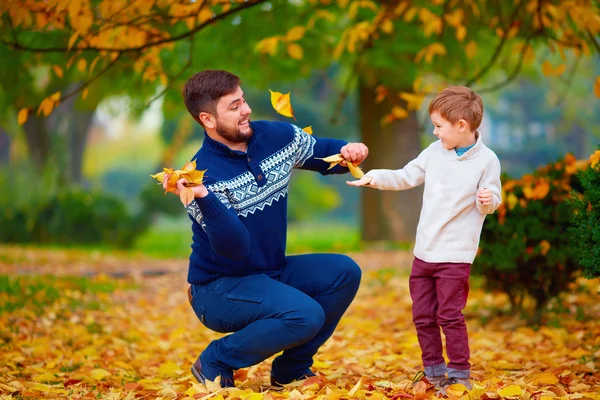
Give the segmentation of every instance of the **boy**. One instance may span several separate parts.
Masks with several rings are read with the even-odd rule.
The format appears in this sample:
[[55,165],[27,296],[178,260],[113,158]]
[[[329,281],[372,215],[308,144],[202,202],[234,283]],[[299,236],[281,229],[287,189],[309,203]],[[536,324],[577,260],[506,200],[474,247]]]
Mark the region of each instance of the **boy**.
[[[417,230],[413,264],[409,282],[412,304],[413,319],[422,353],[425,376],[445,396],[447,386],[459,382],[471,390],[468,335],[462,310],[465,306],[469,288],[468,281],[471,265],[477,253],[480,236],[485,216],[494,212],[501,203],[500,163],[494,152],[483,144],[478,128],[482,120],[483,106],[481,98],[467,87],[456,86],[446,88],[433,99],[428,110],[434,126],[433,134],[439,139],[420,153],[418,157],[399,170],[371,170],[359,180],[346,183],[352,186],[366,186],[382,190],[405,190],[424,184],[423,203]],[[440,325],[445,334],[448,366],[443,358]]]

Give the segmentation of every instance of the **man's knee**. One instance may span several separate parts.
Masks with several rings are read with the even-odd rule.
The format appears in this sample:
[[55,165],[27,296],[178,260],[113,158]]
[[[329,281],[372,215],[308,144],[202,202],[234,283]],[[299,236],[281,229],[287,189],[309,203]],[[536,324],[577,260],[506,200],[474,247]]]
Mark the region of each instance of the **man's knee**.
[[354,284],[357,288],[360,283],[362,272],[358,265],[353,259],[348,256],[344,255],[338,255],[337,263],[338,263],[341,273],[345,276],[349,283]]
[[282,322],[292,328],[291,330],[296,339],[294,346],[305,342],[316,336],[323,326],[326,318],[323,308],[315,301],[311,299],[311,301],[306,301],[299,305],[297,310],[289,313],[282,319]]

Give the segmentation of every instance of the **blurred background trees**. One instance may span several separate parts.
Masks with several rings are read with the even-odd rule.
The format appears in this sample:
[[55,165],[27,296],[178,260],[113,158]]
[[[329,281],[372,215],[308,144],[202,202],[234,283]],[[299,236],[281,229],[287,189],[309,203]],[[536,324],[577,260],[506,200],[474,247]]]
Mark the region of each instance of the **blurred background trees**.
[[[583,159],[589,155],[599,141],[600,51],[600,10],[596,1],[521,0],[505,2],[482,0],[385,1],[311,0],[266,1],[100,0],[15,0],[0,4],[0,105],[0,157],[4,187],[5,215],[29,214],[56,203],[61,193],[81,190],[117,196],[140,228],[150,227],[159,215],[182,215],[176,199],[164,195],[147,176],[163,167],[183,164],[201,143],[203,133],[184,112],[179,91],[188,76],[204,68],[223,68],[240,75],[255,118],[279,118],[270,107],[267,88],[291,93],[299,125],[312,125],[315,134],[366,142],[372,153],[362,168],[400,168],[433,139],[425,109],[433,94],[448,84],[469,84],[484,97],[487,112],[481,130],[487,143],[500,155],[504,171],[517,177],[570,152]],[[324,220],[333,226],[340,222],[356,233],[342,238],[367,243],[409,243],[413,241],[422,191],[388,192],[351,190],[344,185],[345,176],[329,180],[299,171],[290,191],[290,219],[299,221]],[[31,233],[40,224],[28,222],[24,228]],[[74,234],[87,225],[82,222],[74,227]]]

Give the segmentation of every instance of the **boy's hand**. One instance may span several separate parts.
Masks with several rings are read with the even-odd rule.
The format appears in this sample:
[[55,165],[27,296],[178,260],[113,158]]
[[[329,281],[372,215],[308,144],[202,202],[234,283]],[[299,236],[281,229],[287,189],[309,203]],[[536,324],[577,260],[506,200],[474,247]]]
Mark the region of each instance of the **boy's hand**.
[[357,166],[363,162],[366,158],[368,154],[368,150],[367,146],[362,143],[349,143],[341,148],[340,152],[345,161],[341,161],[339,165],[347,166],[346,161],[349,161],[353,163],[353,165]]
[[351,186],[366,186],[370,185],[373,181],[373,178],[370,176],[364,175],[366,176],[364,176],[358,180],[354,181],[347,181],[346,183]]
[[492,191],[486,188],[480,188],[477,192],[477,201],[482,205],[487,205],[491,203],[492,197]]

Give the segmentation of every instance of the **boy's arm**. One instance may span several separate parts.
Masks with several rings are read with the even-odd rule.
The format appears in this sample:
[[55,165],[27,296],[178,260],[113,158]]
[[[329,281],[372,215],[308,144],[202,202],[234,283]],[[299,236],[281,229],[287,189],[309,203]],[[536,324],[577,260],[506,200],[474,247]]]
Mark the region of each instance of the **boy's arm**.
[[249,232],[239,218],[237,214],[224,195],[218,195],[208,189],[208,194],[204,197],[198,197],[186,206],[186,210],[203,229],[207,235],[212,249],[215,253],[221,256],[236,260],[243,260],[249,256],[251,242]]
[[501,191],[501,182],[500,178],[501,170],[501,166],[498,158],[494,155],[493,159],[487,164],[483,172],[483,174],[478,185],[478,189],[488,189],[491,193],[491,200],[488,204],[483,204],[475,198],[476,204],[478,211],[482,214],[493,214],[502,202]]
[[366,185],[367,186],[382,190],[406,190],[423,184],[425,177],[425,172],[428,158],[426,149],[415,159],[409,162],[404,168],[396,170],[382,169],[374,169],[365,174],[361,181],[370,180]]

